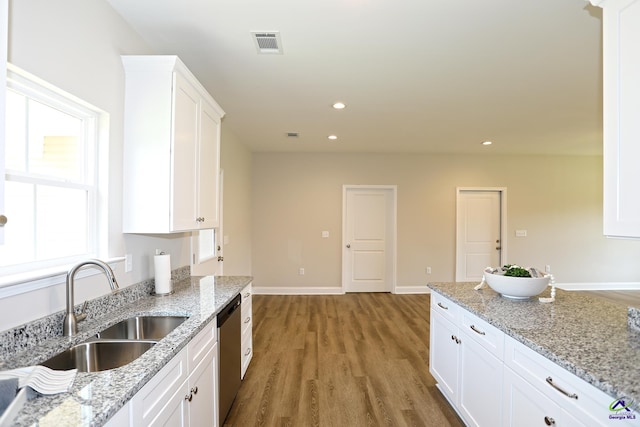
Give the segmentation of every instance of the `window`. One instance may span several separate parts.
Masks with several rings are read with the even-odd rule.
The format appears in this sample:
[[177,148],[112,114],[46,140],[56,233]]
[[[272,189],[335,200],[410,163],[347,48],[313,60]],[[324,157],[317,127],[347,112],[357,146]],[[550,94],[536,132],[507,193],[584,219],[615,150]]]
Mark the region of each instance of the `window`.
[[101,112],[82,101],[9,64],[6,95],[6,122],[4,156],[5,167],[4,198],[5,210],[8,221],[4,228],[5,242],[0,247],[0,275],[14,274],[35,269],[68,264],[89,256],[98,256],[98,175],[97,164],[98,130]]

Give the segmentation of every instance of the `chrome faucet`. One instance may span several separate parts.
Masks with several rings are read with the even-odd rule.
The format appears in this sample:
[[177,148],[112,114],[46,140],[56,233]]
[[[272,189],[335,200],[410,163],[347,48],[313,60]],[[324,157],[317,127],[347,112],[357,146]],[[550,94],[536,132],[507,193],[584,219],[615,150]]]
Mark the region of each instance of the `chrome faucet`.
[[66,279],[66,312],[63,323],[63,336],[74,336],[77,332],[77,323],[85,319],[87,315],[85,314],[86,302],[83,306],[82,313],[76,316],[74,309],[74,284],[76,272],[86,266],[93,265],[102,269],[108,280],[111,290],[115,293],[119,288],[113,271],[108,264],[96,259],[90,259],[79,263],[74,266],[68,271]]

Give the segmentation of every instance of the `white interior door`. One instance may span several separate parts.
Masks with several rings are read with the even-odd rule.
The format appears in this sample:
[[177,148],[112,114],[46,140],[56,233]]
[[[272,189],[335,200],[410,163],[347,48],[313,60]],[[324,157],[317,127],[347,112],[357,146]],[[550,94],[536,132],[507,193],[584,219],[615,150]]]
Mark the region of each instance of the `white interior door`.
[[456,281],[460,282],[481,280],[484,269],[489,266],[496,267],[501,265],[504,252],[503,231],[503,209],[506,189],[458,189],[457,202],[456,259]]
[[392,292],[395,288],[396,196],[395,186],[345,186],[343,190],[343,291],[348,292]]

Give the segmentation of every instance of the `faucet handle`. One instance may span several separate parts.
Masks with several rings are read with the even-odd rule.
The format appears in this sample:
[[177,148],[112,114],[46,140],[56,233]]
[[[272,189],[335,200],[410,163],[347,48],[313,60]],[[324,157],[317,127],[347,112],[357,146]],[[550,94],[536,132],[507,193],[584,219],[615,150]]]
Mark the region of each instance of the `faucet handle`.
[[87,301],[86,299],[82,306],[80,314],[76,315],[76,321],[79,322],[85,319],[86,319],[87,315],[86,311],[88,303],[88,299]]

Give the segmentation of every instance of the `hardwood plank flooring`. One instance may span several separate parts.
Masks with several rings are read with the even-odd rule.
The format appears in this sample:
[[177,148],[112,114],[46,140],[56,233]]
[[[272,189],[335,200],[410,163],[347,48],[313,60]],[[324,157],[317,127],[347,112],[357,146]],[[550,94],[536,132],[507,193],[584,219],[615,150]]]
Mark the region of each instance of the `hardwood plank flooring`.
[[384,293],[359,293],[342,295],[286,296],[256,295],[252,296],[254,351],[253,359],[224,426],[338,426],[464,426],[459,418],[438,390],[428,370],[429,348],[429,295],[396,295]]
[[602,298],[607,300],[621,305],[626,306],[640,307],[640,290],[601,290],[599,291],[577,291],[585,294]]

